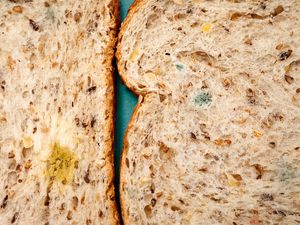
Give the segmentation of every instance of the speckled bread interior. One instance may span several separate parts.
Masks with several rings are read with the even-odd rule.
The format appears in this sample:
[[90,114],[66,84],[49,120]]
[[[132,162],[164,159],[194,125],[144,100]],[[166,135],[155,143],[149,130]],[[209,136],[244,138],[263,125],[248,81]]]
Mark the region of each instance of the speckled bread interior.
[[141,98],[129,125],[124,143],[121,170],[121,196],[122,214],[126,224],[142,224],[243,225],[247,224],[254,225],[293,225],[300,224],[300,23],[300,2],[296,0],[271,0],[267,1],[241,0],[186,0],[140,0],[135,2],[121,28],[117,53],[119,71],[126,85]]
[[112,60],[114,53],[116,30],[119,14],[119,2],[114,0],[85,0],[81,1],[65,0],[0,0],[0,7],[0,189],[0,225],[16,224],[29,225],[35,224],[44,225],[65,225],[120,224],[116,208],[114,190],[113,141],[114,93]]

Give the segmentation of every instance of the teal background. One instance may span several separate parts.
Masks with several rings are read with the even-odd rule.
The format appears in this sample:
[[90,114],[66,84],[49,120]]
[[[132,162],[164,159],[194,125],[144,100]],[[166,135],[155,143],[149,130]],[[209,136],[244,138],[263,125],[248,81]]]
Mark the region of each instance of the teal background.
[[[115,161],[115,180],[116,194],[117,202],[119,202],[119,181],[120,159],[121,154],[124,136],[125,131],[135,106],[137,102],[137,97],[124,86],[121,81],[119,74],[116,71],[116,94],[117,98],[116,103],[116,110],[115,133],[115,147],[114,151]],[[127,14],[128,9],[131,4],[134,0],[120,0],[121,6],[120,11],[122,22]]]

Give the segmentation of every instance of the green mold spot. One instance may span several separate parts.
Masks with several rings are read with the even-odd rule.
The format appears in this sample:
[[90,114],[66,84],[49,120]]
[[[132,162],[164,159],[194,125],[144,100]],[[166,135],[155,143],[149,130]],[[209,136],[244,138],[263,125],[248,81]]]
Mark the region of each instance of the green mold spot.
[[55,15],[53,9],[49,8],[48,9],[46,13],[46,18],[52,21],[53,23],[55,20]]
[[279,172],[279,178],[281,182],[286,182],[292,179],[295,179],[297,177],[296,174],[296,170],[292,165],[288,164],[284,164],[282,165],[281,166]]
[[212,95],[210,93],[206,92],[203,92],[199,94],[194,98],[194,103],[199,106],[209,105],[212,101]]
[[45,172],[45,176],[50,178],[52,180],[56,181],[61,182],[64,184],[70,183],[72,181],[74,172],[75,166],[78,162],[76,158],[74,153],[70,151],[67,147],[63,147],[59,144],[55,143],[53,147],[47,163],[47,167]]
[[180,64],[175,64],[177,70],[182,71],[184,69],[184,65]]

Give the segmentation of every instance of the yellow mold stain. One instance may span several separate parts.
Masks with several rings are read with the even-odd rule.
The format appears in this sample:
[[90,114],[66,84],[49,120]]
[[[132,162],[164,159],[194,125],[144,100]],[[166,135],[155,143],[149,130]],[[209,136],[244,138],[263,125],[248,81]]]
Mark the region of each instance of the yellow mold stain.
[[51,149],[52,150],[47,162],[47,167],[45,171],[45,176],[55,181],[61,182],[64,184],[70,183],[72,181],[75,167],[75,165],[77,161],[75,154],[70,150],[66,147],[64,147],[57,143],[55,143]]

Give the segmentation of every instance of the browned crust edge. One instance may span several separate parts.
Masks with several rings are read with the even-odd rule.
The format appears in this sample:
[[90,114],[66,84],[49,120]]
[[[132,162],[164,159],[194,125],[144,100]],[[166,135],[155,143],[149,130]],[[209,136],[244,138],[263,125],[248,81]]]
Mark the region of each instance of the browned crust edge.
[[138,104],[136,105],[125,133],[124,138],[121,157],[120,162],[120,183],[119,187],[120,195],[120,201],[122,218],[125,225],[130,223],[128,218],[129,216],[126,212],[127,206],[126,208],[126,203],[124,199],[122,188],[126,181],[124,174],[124,168],[126,165],[126,158],[128,151],[129,147],[128,140],[129,131],[132,126],[140,108],[144,101],[143,97],[136,88],[132,85],[130,83],[125,76],[125,74],[121,66],[121,48],[123,35],[129,24],[135,14],[147,0],[135,0],[133,4],[130,6],[127,17],[125,19],[122,24],[119,32],[118,37],[117,49],[115,54],[117,62],[117,68],[120,75],[121,79],[130,91],[139,96]]
[[107,90],[105,94],[106,95],[106,99],[105,103],[106,107],[109,112],[109,116],[107,120],[107,124],[106,131],[109,139],[110,139],[108,143],[105,147],[105,160],[109,163],[110,167],[108,168],[107,175],[109,178],[109,183],[108,187],[106,191],[106,197],[107,201],[112,201],[107,204],[111,207],[109,216],[112,224],[120,224],[120,215],[119,215],[115,199],[115,192],[114,181],[115,177],[114,158],[114,145],[115,117],[116,113],[115,106],[115,79],[113,62],[114,58],[114,54],[117,40],[117,33],[120,23],[120,4],[119,0],[111,0],[108,6],[109,8],[109,13],[112,17],[109,26],[110,30],[109,35],[110,41],[107,46],[104,52],[105,56],[106,56],[105,60],[106,74],[104,74],[106,78],[107,84],[106,83]]
[[108,25],[109,31],[109,41],[104,51],[105,58],[104,62],[105,72],[106,84],[105,102],[103,103],[108,111],[108,116],[107,122],[105,127],[108,141],[104,149],[105,159],[108,165],[109,165],[105,171],[108,178],[108,186],[106,192],[106,200],[109,207],[109,215],[110,224],[116,225],[120,224],[120,218],[117,207],[115,199],[115,193],[114,180],[115,176],[114,163],[114,132],[115,126],[114,122],[115,118],[115,93],[114,70],[113,62],[115,55],[115,49],[117,41],[117,33],[120,23],[120,4],[119,0],[110,0],[108,6],[110,16],[111,14],[111,19]]
[[143,6],[143,4],[147,2],[147,0],[135,0],[133,4],[130,6],[127,17],[125,19],[122,23],[118,37],[118,41],[116,55],[118,71],[123,82],[127,87],[127,88],[135,94],[138,95],[142,94],[131,84],[130,83],[126,77],[120,62],[122,57],[121,56],[121,48],[123,35],[126,30],[128,26],[128,25],[137,11]]
[[131,128],[137,115],[140,108],[144,102],[144,97],[140,95],[138,101],[138,102],[134,110],[131,118],[126,130],[124,137],[124,139],[122,151],[120,162],[121,166],[120,164],[120,198],[121,210],[123,222],[125,225],[130,223],[128,222],[128,215],[126,214],[125,199],[124,201],[123,195],[122,188],[126,181],[125,177],[123,175],[124,172],[123,167],[127,166],[126,165],[126,157],[128,152],[129,146],[128,139],[129,131]]

